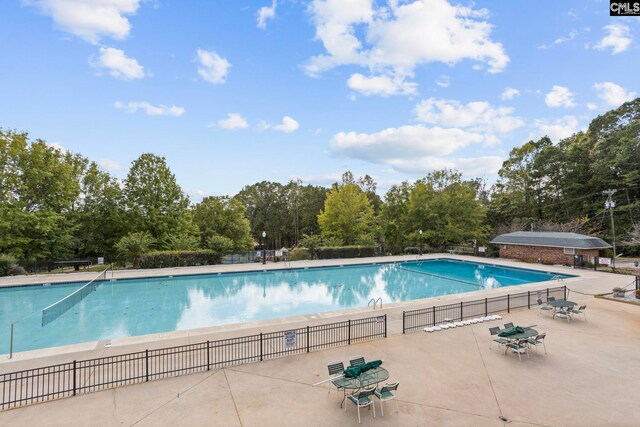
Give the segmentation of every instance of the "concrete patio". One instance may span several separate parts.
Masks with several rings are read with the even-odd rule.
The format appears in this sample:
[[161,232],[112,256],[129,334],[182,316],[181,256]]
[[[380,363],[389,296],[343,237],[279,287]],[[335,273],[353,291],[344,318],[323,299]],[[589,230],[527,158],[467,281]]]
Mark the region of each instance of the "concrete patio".
[[[586,321],[580,318],[569,323],[533,309],[503,314],[503,320],[473,325],[432,333],[395,334],[387,338],[364,343],[125,387],[7,411],[0,413],[0,425],[76,426],[167,425],[271,426],[294,425],[332,426],[357,424],[356,408],[350,403],[345,414],[336,402],[336,391],[329,383],[316,387],[311,385],[326,378],[326,363],[337,360],[347,361],[353,356],[363,355],[367,360],[382,359],[391,376],[389,380],[401,382],[397,399],[386,403],[384,417],[362,410],[362,425],[419,426],[528,426],[640,426],[637,392],[640,376],[640,308],[632,305],[572,295],[576,302],[587,304]],[[537,331],[547,332],[547,356],[541,348],[519,362],[516,354],[503,355],[496,345],[490,351],[488,327],[511,321],[518,325],[537,325]]]

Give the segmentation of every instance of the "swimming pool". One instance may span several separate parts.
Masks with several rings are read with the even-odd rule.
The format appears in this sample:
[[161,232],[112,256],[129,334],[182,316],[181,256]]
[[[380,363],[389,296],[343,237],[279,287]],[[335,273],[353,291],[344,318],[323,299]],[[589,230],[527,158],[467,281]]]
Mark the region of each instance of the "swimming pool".
[[293,316],[367,306],[371,299],[382,298],[384,304],[549,280],[556,276],[572,277],[568,275],[446,259],[299,269],[273,270],[246,273],[228,273],[106,281],[74,307],[46,326],[42,327],[42,309],[82,287],[86,283],[78,283],[0,288],[0,353],[9,353],[10,322],[15,322],[13,351],[22,351],[84,342]]

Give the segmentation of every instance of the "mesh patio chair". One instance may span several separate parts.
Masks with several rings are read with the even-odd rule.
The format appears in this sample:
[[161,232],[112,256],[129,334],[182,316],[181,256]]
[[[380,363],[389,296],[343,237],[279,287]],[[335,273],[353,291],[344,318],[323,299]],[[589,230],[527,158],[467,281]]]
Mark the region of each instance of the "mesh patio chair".
[[355,357],[350,360],[350,366],[358,366],[366,363],[364,357]]
[[547,304],[543,303],[541,299],[539,298],[537,299],[537,303],[538,305],[540,310],[539,313],[545,311],[554,311],[554,308],[550,306]]
[[571,314],[580,315],[580,314],[583,315],[584,320],[586,321],[586,317],[585,313],[586,305],[582,305],[577,309],[571,309]]
[[374,395],[380,400],[381,412],[382,416],[384,416],[383,403],[385,401],[395,399],[397,389],[400,383],[395,383],[391,384],[386,384],[382,387],[375,390]]
[[538,335],[535,337],[527,339],[527,343],[531,346],[533,346],[536,350],[537,352],[537,346],[542,344],[545,351],[545,354],[547,354],[545,341],[546,335],[546,333],[543,333]]
[[500,327],[490,327],[489,330],[491,335],[490,350],[494,341],[500,345],[506,345],[509,341],[510,340],[500,337],[497,336],[500,331]]
[[505,345],[505,356],[508,349],[512,349],[516,354],[517,352],[520,362],[521,360],[521,355],[522,353],[526,353],[529,358],[529,355],[527,347],[527,341],[526,339],[524,340],[511,341]]
[[547,303],[549,301],[555,301],[556,299],[555,297],[551,296],[550,295],[547,299]]
[[[358,412],[358,420],[361,424],[360,408],[370,406],[368,407],[373,407],[374,419],[375,417],[375,408],[373,396],[377,388],[373,387],[369,389],[362,389],[359,393],[347,395],[347,399],[356,405]],[[345,412],[346,410],[346,404],[345,406]]]
[[[345,370],[343,362],[339,361],[337,362],[333,362],[328,364],[327,369],[328,367],[328,372],[331,378],[341,378]],[[339,389],[343,389],[343,396],[346,391],[341,387],[337,385],[332,381],[332,382],[336,387],[337,399],[339,399]]]
[[514,327],[514,324],[511,322],[507,323],[504,324],[505,328],[510,328]]

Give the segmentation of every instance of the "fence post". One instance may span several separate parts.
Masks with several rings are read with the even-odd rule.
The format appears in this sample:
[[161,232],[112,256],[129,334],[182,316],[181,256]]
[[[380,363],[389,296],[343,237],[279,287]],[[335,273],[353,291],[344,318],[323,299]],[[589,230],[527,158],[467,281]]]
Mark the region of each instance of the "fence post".
[[14,322],[12,322],[10,328],[10,352],[9,359],[13,358],[12,357],[13,342],[14,330]]
[[548,302],[549,296],[549,288],[547,288],[546,291],[546,299]]
[[260,333],[260,361],[263,361],[263,333]]
[[148,354],[149,350],[147,348],[145,351],[145,381],[148,382],[149,380],[149,363]]
[[206,349],[207,355],[206,360],[207,358],[207,370],[210,370],[210,342],[211,341],[207,340],[206,345]]
[[384,337],[387,338],[387,314],[385,314],[384,317]]
[[432,309],[433,317],[433,325],[431,326],[435,326],[436,324],[436,308],[434,305]]
[[403,311],[402,322],[402,330],[403,332],[401,333],[405,334],[405,313],[407,312]]
[[485,317],[488,316],[488,300],[489,299],[485,298]]
[[463,303],[461,300],[460,305],[460,321],[463,321]]
[[567,297],[567,289],[566,284],[564,287],[563,285],[564,291],[564,298],[566,301]]
[[507,310],[509,314],[510,312],[510,294],[507,294]]
[[309,343],[310,337],[310,328],[308,325],[306,328],[306,333],[307,337],[306,340],[307,347],[306,349],[308,353],[310,350],[310,341]]
[[636,290],[640,290],[640,277],[638,274],[635,278],[635,284]]
[[527,291],[528,302],[527,307],[528,305],[528,309],[530,309],[530,291]]
[[348,345],[352,344],[351,343],[351,319],[349,319],[348,322]]
[[76,394],[76,377],[77,363],[75,359],[73,362],[73,396],[77,395]]

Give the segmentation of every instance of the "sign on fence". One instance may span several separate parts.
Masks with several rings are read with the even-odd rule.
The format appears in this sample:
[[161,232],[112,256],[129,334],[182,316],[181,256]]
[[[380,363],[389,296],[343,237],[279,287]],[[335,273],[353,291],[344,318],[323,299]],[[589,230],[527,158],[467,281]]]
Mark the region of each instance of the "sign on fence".
[[378,316],[376,319],[377,323],[384,323],[384,321],[385,317],[383,316]]
[[294,330],[290,330],[288,331],[284,331],[283,334],[284,339],[285,343],[285,347],[288,348],[294,347],[296,344],[296,331]]
[[485,253],[486,249],[486,247],[482,246],[478,247],[479,254],[480,253]]
[[283,252],[280,250],[276,250],[275,252],[275,256],[277,257],[281,257],[283,256]]
[[103,265],[104,263],[104,257],[98,257],[97,260],[97,264],[99,265]]
[[611,265],[611,258],[609,258],[599,257],[598,263],[602,265]]

